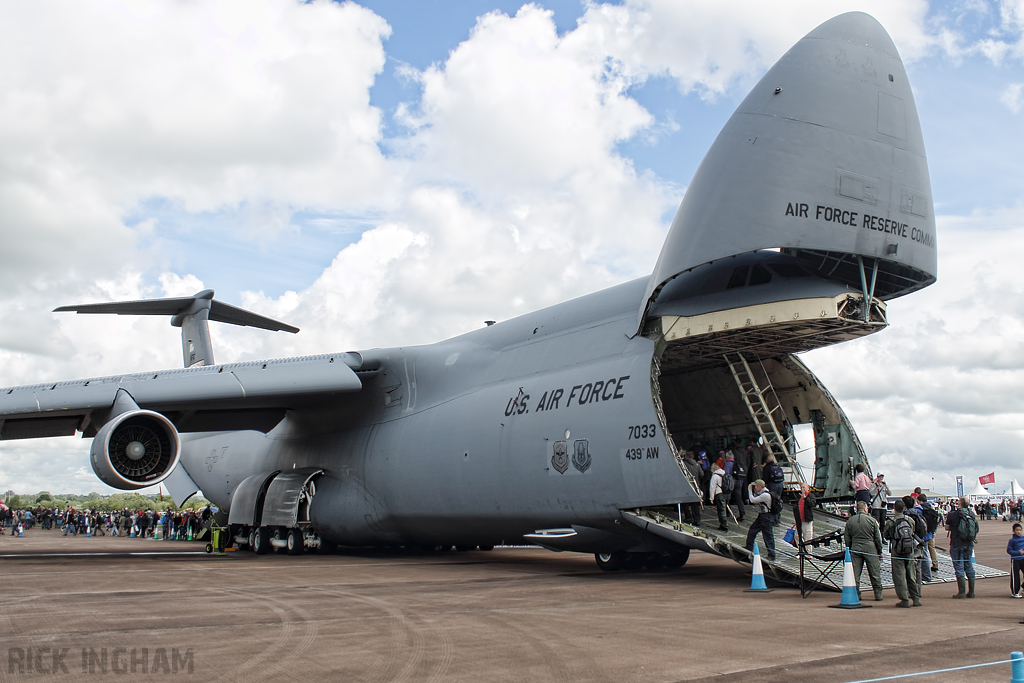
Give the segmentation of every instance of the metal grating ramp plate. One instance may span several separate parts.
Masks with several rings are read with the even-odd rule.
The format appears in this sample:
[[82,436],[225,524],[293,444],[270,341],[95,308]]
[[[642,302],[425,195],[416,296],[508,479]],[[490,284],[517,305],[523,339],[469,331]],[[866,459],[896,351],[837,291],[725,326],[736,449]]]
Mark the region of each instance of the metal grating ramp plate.
[[[730,558],[736,561],[749,563],[751,555],[744,547],[751,520],[737,524],[730,519],[728,532],[719,531],[713,509],[705,508],[703,513],[704,525],[699,528],[677,520],[675,507],[663,507],[622,511],[624,515],[631,522],[661,536],[688,546]],[[768,561],[764,543],[759,534],[757,539],[765,574],[783,582],[797,584],[800,580],[799,559],[796,547],[784,542],[782,537],[787,529],[795,523],[792,511],[787,505],[781,516],[781,523],[775,528],[776,560]],[[839,561],[833,569],[818,580],[814,580],[819,572],[809,565],[805,566],[805,581],[812,582],[823,588],[842,589],[843,563]],[[815,509],[814,514],[814,532],[816,537],[844,528],[846,519]],[[932,583],[956,582],[950,555],[938,550],[939,569],[932,572]],[[884,588],[893,588],[889,553],[886,546],[881,561],[881,578]],[[1008,576],[1007,572],[975,563],[975,571],[978,578]],[[812,555],[821,556],[842,552],[846,548],[841,542],[813,549]],[[868,575],[864,570],[861,579],[861,590],[871,591]],[[827,566],[827,562],[818,562],[822,570]]]

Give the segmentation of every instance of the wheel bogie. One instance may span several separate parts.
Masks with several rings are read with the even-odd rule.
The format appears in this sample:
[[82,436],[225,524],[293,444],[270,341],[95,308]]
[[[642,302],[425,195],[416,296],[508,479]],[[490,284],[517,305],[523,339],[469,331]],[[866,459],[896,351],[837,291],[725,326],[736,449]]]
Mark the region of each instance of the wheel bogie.
[[665,566],[674,569],[684,566],[688,561],[690,554],[690,548],[686,547],[681,547],[680,549],[670,552],[665,555]]
[[635,570],[646,569],[651,571],[666,568],[674,569],[684,566],[689,558],[690,548],[682,547],[670,551],[648,552],[639,552],[617,551],[595,554],[595,558],[599,567],[604,571]]

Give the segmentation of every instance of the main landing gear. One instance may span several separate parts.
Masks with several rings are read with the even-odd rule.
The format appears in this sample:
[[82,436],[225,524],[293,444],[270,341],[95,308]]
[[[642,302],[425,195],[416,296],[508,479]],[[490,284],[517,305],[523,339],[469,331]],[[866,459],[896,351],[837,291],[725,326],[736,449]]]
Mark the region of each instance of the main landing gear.
[[642,569],[653,570],[664,568],[678,568],[684,566],[689,558],[690,548],[681,547],[677,550],[665,552],[636,552],[616,551],[605,553],[595,553],[595,559],[598,565],[603,571],[638,570]]
[[307,551],[331,552],[335,547],[323,541],[315,533],[298,528],[268,527],[247,528],[243,527],[234,531],[233,541],[240,547],[247,547],[257,554],[264,555],[274,550],[292,555],[300,555]]

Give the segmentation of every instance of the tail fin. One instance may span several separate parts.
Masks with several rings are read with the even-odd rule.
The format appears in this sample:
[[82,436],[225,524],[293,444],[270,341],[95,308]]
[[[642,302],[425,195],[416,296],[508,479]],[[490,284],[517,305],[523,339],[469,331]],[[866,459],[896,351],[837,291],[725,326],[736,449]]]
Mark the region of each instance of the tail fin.
[[182,328],[182,346],[184,366],[189,367],[215,364],[207,320],[243,326],[249,326],[274,331],[299,332],[298,328],[216,300],[213,290],[204,290],[191,297],[140,300],[134,301],[64,306],[56,308],[53,312],[74,312],[82,314],[153,315],[172,315],[171,325]]
[[[766,74],[736,110],[708,152],[687,189],[647,287],[638,320],[641,330],[649,307],[667,282],[683,273],[731,256],[763,249],[776,249],[795,257],[823,277],[886,300],[929,285],[936,279],[937,261],[934,214],[923,139],[912,92],[901,58],[885,29],[871,16],[853,11],[823,23],[798,42]],[[871,269],[869,290],[864,267]]]

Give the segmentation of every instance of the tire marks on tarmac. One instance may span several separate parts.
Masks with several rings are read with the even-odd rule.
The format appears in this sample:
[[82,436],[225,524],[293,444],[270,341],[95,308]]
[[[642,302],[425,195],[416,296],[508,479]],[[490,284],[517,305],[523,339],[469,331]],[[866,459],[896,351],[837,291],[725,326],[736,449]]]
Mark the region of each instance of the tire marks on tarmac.
[[372,665],[359,676],[360,681],[422,681],[435,682],[444,681],[453,659],[453,648],[451,639],[445,629],[416,616],[411,616],[393,602],[364,594],[335,588],[314,587],[309,590],[369,607],[385,615],[387,622],[387,637]]
[[262,652],[227,671],[217,680],[236,681],[251,681],[255,679],[279,680],[285,678],[296,680],[306,680],[295,673],[302,671],[301,662],[304,656],[317,642],[318,624],[316,619],[311,618],[308,611],[286,596],[281,596],[278,591],[256,593],[251,589],[241,588],[221,588],[220,593],[231,597],[237,602],[247,602],[261,611],[268,611],[273,615],[272,622],[276,621],[274,640]]

